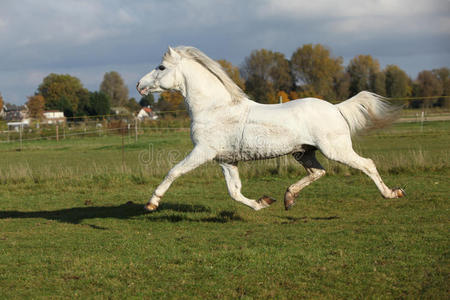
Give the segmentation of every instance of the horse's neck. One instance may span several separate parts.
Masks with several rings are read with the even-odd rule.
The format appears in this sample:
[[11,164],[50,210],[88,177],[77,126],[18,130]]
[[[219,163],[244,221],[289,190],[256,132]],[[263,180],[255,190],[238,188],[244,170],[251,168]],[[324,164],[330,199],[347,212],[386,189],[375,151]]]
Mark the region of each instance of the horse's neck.
[[189,70],[183,73],[185,81],[185,97],[189,112],[193,121],[198,118],[204,118],[209,114],[221,111],[222,113],[226,113],[232,105],[233,107],[231,96],[217,77],[196,62],[190,62],[188,66],[184,69]]

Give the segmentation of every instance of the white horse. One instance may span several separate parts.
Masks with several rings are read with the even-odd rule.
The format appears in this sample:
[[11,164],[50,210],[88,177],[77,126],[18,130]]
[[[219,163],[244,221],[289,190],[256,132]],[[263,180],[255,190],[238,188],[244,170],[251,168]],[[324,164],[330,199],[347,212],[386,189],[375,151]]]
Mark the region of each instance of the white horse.
[[169,47],[160,65],[142,78],[137,85],[138,92],[142,95],[170,90],[179,91],[184,97],[191,120],[191,137],[194,147],[191,153],[171,169],[145,206],[145,210],[152,211],[157,209],[161,199],[173,181],[180,176],[209,161],[215,160],[219,163],[223,171],[229,193],[232,198],[256,210],[267,207],[276,200],[263,195],[258,201],[249,199],[241,194],[241,182],[239,177],[237,163],[243,161],[272,158],[290,154],[306,169],[308,175],[288,187],[284,199],[285,208],[290,209],[302,189],[325,174],[325,170],[315,158],[315,150],[319,149],[327,158],[346,164],[362,171],[372,179],[384,198],[397,198],[406,195],[401,188],[390,189],[383,182],[372,160],[361,157],[352,148],[351,134],[392,117],[394,109],[379,96],[368,92],[362,92],[350,99],[337,105],[316,98],[305,98],[281,104],[266,105],[255,102],[247,98],[243,91],[229,78],[220,65],[196,48],[182,46],[174,48]]

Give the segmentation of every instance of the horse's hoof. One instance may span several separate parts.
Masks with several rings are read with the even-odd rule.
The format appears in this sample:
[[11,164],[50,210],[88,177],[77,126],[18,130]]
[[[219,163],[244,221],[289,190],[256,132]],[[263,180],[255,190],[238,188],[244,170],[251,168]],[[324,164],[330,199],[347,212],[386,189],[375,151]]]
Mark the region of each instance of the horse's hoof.
[[149,212],[153,212],[157,210],[158,206],[152,203],[147,203],[144,207],[145,210]]
[[269,206],[275,202],[276,202],[276,200],[268,196],[264,195],[260,198],[259,198],[257,202],[260,203],[262,203],[266,205],[266,207]]
[[404,189],[400,188],[396,188],[394,189],[393,190],[393,191],[395,194],[397,198],[401,198],[406,196],[406,191],[405,193]]
[[295,205],[295,195],[293,195],[288,189],[285,194],[284,200],[285,210],[289,210],[290,209]]

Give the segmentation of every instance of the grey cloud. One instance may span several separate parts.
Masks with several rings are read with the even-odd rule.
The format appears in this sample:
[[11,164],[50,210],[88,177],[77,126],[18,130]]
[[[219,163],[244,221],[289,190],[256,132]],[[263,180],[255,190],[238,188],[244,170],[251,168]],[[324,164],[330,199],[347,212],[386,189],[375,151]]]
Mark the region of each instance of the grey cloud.
[[122,74],[130,89],[130,96],[139,97],[134,91],[134,82],[157,64],[168,45],[194,45],[215,59],[224,58],[239,66],[253,49],[267,48],[284,53],[288,58],[296,48],[306,43],[321,43],[330,47],[336,56],[343,56],[346,61],[359,54],[371,54],[378,58],[382,65],[396,63],[414,77],[419,70],[448,65],[450,54],[450,6],[448,1],[415,1],[413,6],[407,0],[389,1],[365,1],[345,0],[332,2],[319,0],[313,1],[270,0],[231,1],[179,0],[157,1],[139,0],[135,1],[45,0],[39,1],[7,1],[0,2],[0,91],[8,102],[22,103],[26,101],[26,96],[33,94],[43,77],[50,73],[68,73],[79,77],[88,89],[97,90],[105,72],[115,70]]

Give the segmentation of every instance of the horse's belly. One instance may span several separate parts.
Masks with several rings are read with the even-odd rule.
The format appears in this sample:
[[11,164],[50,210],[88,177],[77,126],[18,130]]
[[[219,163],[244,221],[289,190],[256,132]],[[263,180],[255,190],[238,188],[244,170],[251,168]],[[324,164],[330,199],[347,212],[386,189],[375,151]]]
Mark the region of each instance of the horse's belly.
[[242,143],[239,152],[243,160],[251,160],[272,158],[277,157],[298,151],[302,151],[302,146],[294,140],[289,140],[281,138],[268,139],[261,137],[251,141],[246,141]]
[[216,159],[222,161],[234,162],[235,161],[245,161],[267,159],[273,158],[296,152],[303,151],[302,145],[295,142],[295,140],[281,139],[276,138],[272,139],[262,138],[264,137],[255,137],[255,138],[243,140],[231,146],[229,149],[219,152]]
[[240,132],[240,134],[234,134],[232,138],[228,137],[224,148],[218,154],[218,158],[228,161],[239,161],[256,160],[273,158],[300,151],[303,151],[303,144],[313,145],[312,141],[306,128],[298,125],[295,121],[287,118],[290,115],[286,115],[283,123],[280,118],[270,118],[263,120],[257,120],[248,121]]
[[250,151],[242,150],[244,151],[232,152],[226,152],[220,153],[216,156],[215,160],[218,161],[228,162],[247,161],[267,159],[278,157],[292,152],[292,151],[284,153],[274,152],[262,152],[254,151],[248,150]]

